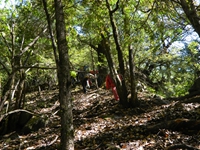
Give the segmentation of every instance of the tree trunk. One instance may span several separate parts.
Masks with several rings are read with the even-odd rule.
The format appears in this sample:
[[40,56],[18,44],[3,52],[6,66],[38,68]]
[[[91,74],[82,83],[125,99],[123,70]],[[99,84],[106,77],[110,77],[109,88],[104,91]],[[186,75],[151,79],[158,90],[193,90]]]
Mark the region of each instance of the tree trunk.
[[105,78],[106,80],[107,71],[108,71],[106,66],[101,65],[106,63],[103,58],[104,55],[106,58],[105,53],[106,50],[105,50],[103,45],[106,45],[104,44],[105,40],[102,39],[100,43],[98,45],[97,50],[96,48],[98,59],[98,63],[99,61],[100,65],[98,65],[99,76],[100,78],[99,77],[100,81],[101,84],[99,85],[100,87],[103,82],[104,84]]
[[110,72],[112,76],[113,76],[113,75],[115,71],[115,67],[114,63],[112,59],[112,55],[110,51],[110,47],[108,43],[109,43],[109,39],[103,36],[105,35],[101,34],[102,39],[102,43],[101,41],[103,48],[102,49],[104,50],[104,54],[107,60]]
[[57,67],[58,65],[58,58],[59,60],[57,53],[57,49],[56,42],[54,41],[56,41],[54,36],[52,26],[52,22],[50,18],[51,18],[48,11],[47,7],[47,3],[46,0],[43,0],[43,5],[46,16],[46,17],[48,24],[48,28],[51,39],[52,49],[53,47],[54,56],[56,63]]
[[129,47],[129,60],[130,70],[131,86],[131,98],[130,102],[131,106],[135,107],[138,106],[138,101],[136,89],[136,84],[135,71],[135,67],[133,55],[133,49],[131,45]]
[[26,75],[24,71],[25,70],[20,70],[20,74],[19,72],[20,76],[19,74],[20,78],[19,85],[18,84],[16,95],[15,109],[19,109],[22,108],[22,104],[24,96],[22,95],[26,94],[24,92],[25,88],[24,90],[25,86],[24,87]]
[[116,87],[120,98],[120,102],[123,106],[127,106],[128,104],[127,94],[127,90],[126,86],[125,81],[123,78],[125,75],[125,69],[123,55],[120,45],[119,41],[119,37],[117,29],[116,23],[113,16],[114,12],[118,9],[119,5],[119,0],[116,3],[116,8],[112,10],[111,9],[110,5],[108,1],[109,0],[106,0],[106,4],[109,12],[110,22],[112,27],[113,35],[116,47],[116,48],[118,55],[119,71],[119,72],[122,76],[122,78],[121,82],[117,75],[119,73],[115,72],[113,74],[113,79],[116,84]]
[[194,29],[198,34],[200,37],[200,25],[199,23],[200,19],[197,13],[197,12],[196,8],[199,8],[197,7],[195,7],[194,2],[195,1],[190,0],[192,1],[180,0],[179,4],[180,4],[183,10],[187,17]]
[[59,92],[60,109],[61,115],[61,140],[60,145],[61,143],[60,149],[63,150],[74,150],[74,137],[73,120],[72,107],[71,90],[70,92],[71,84],[70,71],[69,62],[68,47],[66,39],[65,19],[64,17],[63,6],[61,0],[56,0],[54,1],[55,5],[55,11],[56,23],[57,43],[59,56],[58,71]]
[[[129,101],[130,105],[133,107],[139,106],[138,105],[138,101],[136,87],[136,83],[135,70],[134,55],[134,51],[130,41],[127,41],[126,45],[127,45],[129,53],[129,68],[130,76],[131,92],[131,97]],[[126,14],[125,9],[123,6],[122,11],[123,16],[124,14],[124,25],[125,37],[129,37],[129,38],[131,37],[130,30],[131,26],[129,22],[129,17],[127,13]]]
[[[14,90],[13,91],[14,87],[15,73],[16,72],[10,74],[6,83],[3,87],[2,98],[2,99],[0,103],[0,111],[1,111],[6,100],[8,99],[8,104],[10,104],[12,100],[12,94]],[[8,109],[9,111],[10,109],[10,105],[7,106],[9,106]]]

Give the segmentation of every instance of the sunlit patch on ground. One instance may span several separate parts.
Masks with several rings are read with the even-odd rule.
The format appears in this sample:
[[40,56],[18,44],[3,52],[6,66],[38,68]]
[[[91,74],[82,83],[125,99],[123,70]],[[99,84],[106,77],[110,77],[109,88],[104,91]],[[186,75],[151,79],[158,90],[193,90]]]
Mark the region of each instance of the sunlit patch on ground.
[[[140,94],[140,107],[134,108],[123,108],[118,101],[115,101],[111,92],[104,89],[91,90],[86,94],[82,93],[82,91],[77,89],[78,90],[72,92],[73,105],[75,145],[75,150],[93,149],[98,150],[109,149],[132,150],[165,149],[171,146],[180,146],[180,144],[198,149],[200,149],[200,132],[192,131],[184,133],[182,130],[178,131],[174,131],[169,129],[159,129],[155,131],[149,131],[150,127],[153,127],[158,124],[178,118],[182,118],[198,120],[200,115],[200,104],[196,103],[178,104],[177,101],[170,101],[167,103],[159,102],[155,100],[147,94]],[[10,150],[17,149],[38,149],[36,150],[43,149],[54,150],[58,149],[60,140],[60,123],[59,108],[58,91],[56,90],[50,92],[44,91],[38,95],[38,93],[30,95],[27,100],[27,108],[40,115],[48,118],[44,127],[26,135],[19,135],[15,133],[7,135],[0,139],[0,149]]]

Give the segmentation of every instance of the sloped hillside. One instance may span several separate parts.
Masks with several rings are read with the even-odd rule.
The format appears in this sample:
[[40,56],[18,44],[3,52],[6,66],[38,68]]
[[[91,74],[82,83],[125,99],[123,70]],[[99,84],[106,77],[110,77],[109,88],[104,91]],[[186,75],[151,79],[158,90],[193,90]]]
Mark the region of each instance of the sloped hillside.
[[[164,149],[168,150],[177,149],[200,149],[200,105],[198,102],[192,103],[181,103],[177,100],[164,100],[159,97],[151,95],[147,93],[139,93],[138,96],[140,100],[140,106],[137,108],[123,108],[118,102],[113,99],[113,95],[108,91],[104,89],[92,90],[86,94],[84,94],[78,89],[72,91],[74,107],[73,111],[74,117],[75,139],[75,150],[102,150],[106,149],[133,150],[147,150]],[[55,150],[59,148],[60,137],[60,124],[58,94],[57,89],[52,91],[43,91],[40,95],[36,92],[29,95],[27,101],[27,110],[39,115],[44,125],[38,127],[38,129],[21,134],[14,132],[2,136],[0,140],[0,150],[12,150],[14,149],[29,150],[33,149],[38,150],[42,149]]]

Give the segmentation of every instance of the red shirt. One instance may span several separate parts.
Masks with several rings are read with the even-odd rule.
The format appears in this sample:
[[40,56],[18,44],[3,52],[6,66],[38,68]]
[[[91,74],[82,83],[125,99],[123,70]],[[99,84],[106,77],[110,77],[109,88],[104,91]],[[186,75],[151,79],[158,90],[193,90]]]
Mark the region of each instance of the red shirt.
[[109,76],[111,75],[107,75],[106,78],[106,89],[109,89],[115,87],[115,85],[111,77]]

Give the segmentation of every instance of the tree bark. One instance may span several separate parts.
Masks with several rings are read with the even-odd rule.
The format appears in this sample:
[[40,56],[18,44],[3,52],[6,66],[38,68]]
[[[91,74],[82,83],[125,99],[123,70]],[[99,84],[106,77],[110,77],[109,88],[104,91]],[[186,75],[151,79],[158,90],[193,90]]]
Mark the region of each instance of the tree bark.
[[101,35],[102,39],[101,44],[102,42],[102,47],[104,51],[103,51],[108,63],[109,69],[111,73],[111,75],[113,75],[115,71],[115,65],[112,59],[112,55],[110,51],[110,45],[107,43],[109,43],[109,39],[107,38],[102,34]]
[[18,109],[23,108],[22,105],[23,107],[22,103],[24,100],[23,101],[24,98],[25,82],[26,75],[24,70],[20,70],[19,74],[20,78],[19,84],[17,88],[18,89],[16,93],[16,96],[15,109]]
[[100,65],[98,65],[98,69],[101,79],[100,77],[101,81],[100,82],[104,83],[104,82],[106,78],[107,72],[108,71],[106,66],[100,64],[107,64],[106,63],[106,62],[103,58],[104,55],[106,58],[105,51],[107,50],[105,50],[103,45],[105,45],[106,39],[102,39],[100,43],[98,45],[97,49],[96,49],[98,57],[98,63],[99,61]]
[[69,64],[68,45],[67,46],[66,35],[65,20],[64,16],[63,7],[61,0],[54,0],[55,8],[56,24],[57,44],[59,56],[58,71],[59,94],[60,107],[61,117],[61,136],[60,149],[63,150],[74,150],[74,137],[73,120],[72,107],[71,90],[70,92],[71,86],[70,69]]
[[46,0],[43,0],[43,5],[46,16],[46,17],[48,24],[48,28],[51,39],[52,47],[54,52],[54,56],[56,63],[57,66],[58,64],[58,60],[57,49],[56,42],[54,41],[56,41],[54,36],[52,28],[52,24],[49,13],[47,8],[47,4]]
[[[106,5],[108,9],[109,13],[110,21],[112,28],[114,41],[115,41],[116,48],[118,55],[119,71],[121,72],[119,72],[122,76],[122,78],[125,76],[125,69],[123,55],[120,45],[118,32],[115,20],[113,16],[114,12],[119,8],[119,0],[116,2],[116,6],[115,9],[111,10],[110,4],[109,4],[108,0],[106,0]],[[121,82],[117,75],[119,73],[115,72],[112,74],[114,82],[115,82],[117,90],[119,94],[120,99],[120,103],[125,106],[129,105],[128,104],[127,93],[127,88],[125,82],[125,81],[126,80],[122,79]]]
[[[139,106],[137,105],[139,104],[138,101],[136,87],[136,83],[135,68],[134,51],[133,47],[132,46],[130,41],[128,41],[126,45],[127,45],[129,53],[129,66],[130,76],[131,92],[131,97],[129,101],[130,105],[133,107]],[[131,37],[130,30],[131,27],[129,21],[129,17],[125,11],[123,7],[122,9],[122,13],[124,16],[124,25],[125,37],[131,38],[129,37]]]
[[138,106],[139,103],[138,102],[137,94],[136,89],[136,84],[135,71],[135,67],[133,55],[133,49],[131,45],[129,47],[129,60],[130,70],[131,86],[131,97],[130,104],[134,107]]

